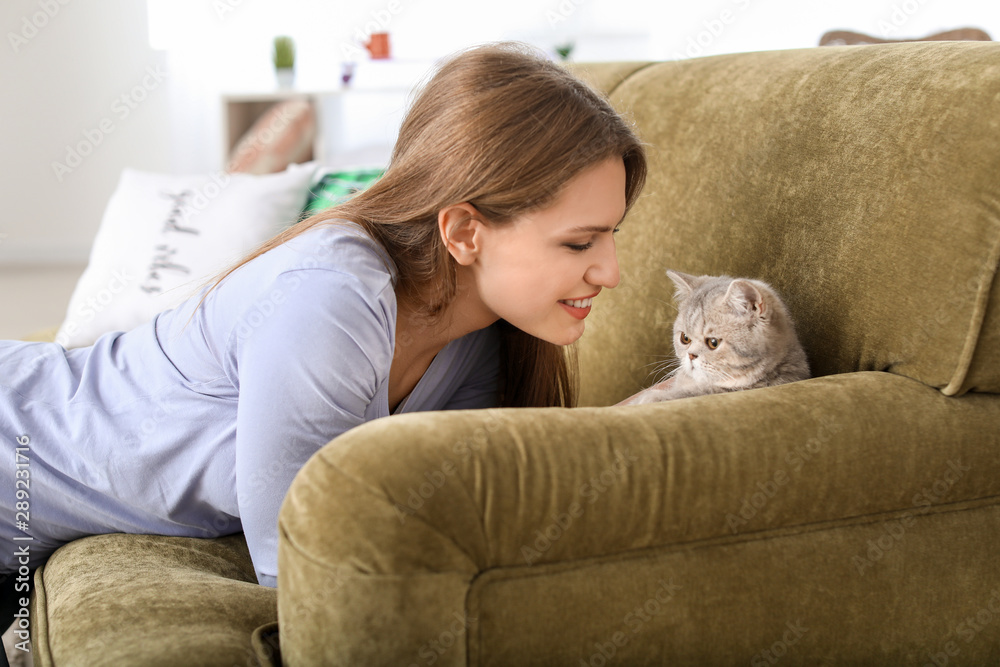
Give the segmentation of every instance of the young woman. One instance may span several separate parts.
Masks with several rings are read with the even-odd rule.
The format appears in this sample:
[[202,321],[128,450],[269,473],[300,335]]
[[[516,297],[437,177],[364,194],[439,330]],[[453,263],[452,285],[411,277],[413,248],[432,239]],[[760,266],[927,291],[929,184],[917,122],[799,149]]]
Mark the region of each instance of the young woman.
[[[423,410],[575,405],[575,370],[565,348],[582,335],[586,314],[619,279],[613,234],[643,187],[646,171],[645,151],[630,128],[601,96],[559,67],[515,44],[499,44],[469,49],[444,63],[410,106],[384,177],[353,199],[296,224],[205,285],[187,301],[131,331],[106,333],[90,347],[66,350],[55,343],[0,342],[0,438],[3,442],[0,575],[38,566],[61,544],[86,535],[115,532],[211,537],[244,531],[259,583],[276,586],[278,510],[294,475],[312,454],[344,431],[378,417]],[[17,480],[26,493],[14,499]]]

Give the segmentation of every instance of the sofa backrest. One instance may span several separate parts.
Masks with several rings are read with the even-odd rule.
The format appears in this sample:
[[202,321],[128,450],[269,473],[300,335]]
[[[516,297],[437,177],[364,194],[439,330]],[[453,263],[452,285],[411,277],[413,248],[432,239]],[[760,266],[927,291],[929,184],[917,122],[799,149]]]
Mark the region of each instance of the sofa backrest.
[[865,370],[886,371],[907,376],[952,395],[973,391],[1000,393],[1000,286],[996,278],[1000,246],[1000,43],[940,42],[821,48],[726,55],[673,62],[573,65],[574,71],[608,94],[617,109],[633,119],[648,148],[650,172],[645,190],[616,237],[622,283],[599,296],[578,346],[581,369],[581,405],[608,405],[652,383],[657,363],[671,354],[671,327],[676,311],[666,270],[760,278],[775,286],[789,305],[815,376]]

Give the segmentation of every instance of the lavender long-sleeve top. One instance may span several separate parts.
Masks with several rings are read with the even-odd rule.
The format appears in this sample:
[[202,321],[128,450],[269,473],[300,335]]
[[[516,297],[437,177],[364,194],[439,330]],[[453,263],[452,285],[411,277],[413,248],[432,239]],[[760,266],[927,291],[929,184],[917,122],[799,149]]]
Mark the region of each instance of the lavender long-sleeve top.
[[[26,549],[35,567],[60,545],[86,535],[114,532],[210,537],[244,531],[259,583],[276,587],[278,510],[293,478],[308,458],[337,435],[373,419],[389,416],[388,379],[396,340],[395,264],[359,226],[349,223],[314,228],[262,255],[233,273],[210,293],[185,329],[184,325],[205,290],[131,331],[105,333],[92,346],[67,350],[58,344],[0,340],[0,534],[4,544],[0,572],[16,571]],[[451,341],[434,359],[424,376],[394,412],[496,407],[500,340],[493,326]],[[28,493],[17,499],[17,486]]]

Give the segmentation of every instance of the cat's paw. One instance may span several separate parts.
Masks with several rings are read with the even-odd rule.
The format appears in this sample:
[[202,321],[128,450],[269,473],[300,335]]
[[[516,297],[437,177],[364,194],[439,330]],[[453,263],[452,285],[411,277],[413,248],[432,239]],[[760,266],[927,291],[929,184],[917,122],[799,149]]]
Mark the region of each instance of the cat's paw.
[[675,396],[671,393],[674,382],[674,378],[669,378],[643,390],[616,404],[614,406],[635,405],[653,403],[669,400]]
[[615,405],[619,406],[626,405],[638,405],[655,403],[669,400],[673,397],[669,391],[653,387],[642,391]]
[[652,388],[643,392],[638,403],[635,404],[648,404],[661,402],[669,400],[675,397],[671,391],[663,390]]

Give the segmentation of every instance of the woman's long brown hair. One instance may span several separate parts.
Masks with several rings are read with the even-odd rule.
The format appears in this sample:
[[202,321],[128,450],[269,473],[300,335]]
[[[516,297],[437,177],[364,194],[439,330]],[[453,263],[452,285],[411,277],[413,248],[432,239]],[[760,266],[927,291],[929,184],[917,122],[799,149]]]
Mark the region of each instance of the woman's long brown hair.
[[[396,294],[431,321],[443,313],[456,294],[456,269],[438,231],[438,210],[454,203],[469,202],[492,224],[503,224],[552,202],[570,179],[584,169],[609,157],[622,156],[626,171],[626,212],[631,208],[644,185],[647,167],[644,148],[629,126],[603,96],[526,45],[507,42],[474,47],[449,58],[419,92],[403,119],[388,167],[380,179],[345,203],[320,211],[269,239],[241,260],[200,286],[215,282],[198,304],[233,271],[269,250],[318,225],[348,220],[362,226],[387,252],[398,268]],[[562,347],[530,336],[502,320],[497,325],[502,334],[500,404],[506,407],[576,406],[577,397],[577,369],[574,345]]]

